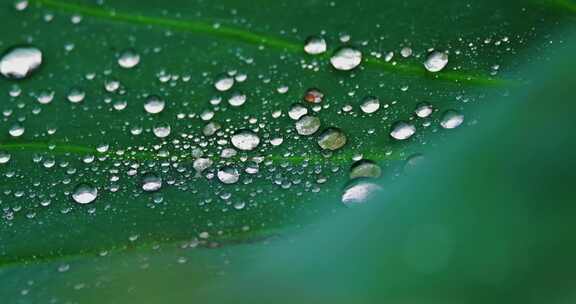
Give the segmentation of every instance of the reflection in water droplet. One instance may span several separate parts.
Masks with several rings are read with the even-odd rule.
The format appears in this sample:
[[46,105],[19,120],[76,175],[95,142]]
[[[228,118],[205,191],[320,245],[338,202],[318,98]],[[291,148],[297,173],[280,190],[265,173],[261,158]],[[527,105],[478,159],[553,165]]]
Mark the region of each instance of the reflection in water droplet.
[[405,140],[409,138],[414,135],[416,131],[416,127],[413,125],[409,123],[403,121],[399,121],[393,125],[390,134],[392,137],[398,140]]
[[311,135],[317,132],[320,127],[321,123],[319,118],[314,116],[307,115],[302,117],[297,121],[296,120],[295,127],[296,129],[298,134],[302,135],[307,136]]
[[351,70],[357,67],[361,63],[362,59],[362,53],[358,50],[348,47],[345,47],[338,49],[330,59],[330,61],[333,67],[338,70],[347,71]]
[[320,90],[315,88],[310,88],[312,89],[308,89],[304,96],[304,100],[310,103],[314,103],[316,104],[321,103],[324,97],[324,95]]
[[133,68],[139,64],[140,60],[140,55],[135,51],[131,49],[122,52],[118,59],[118,63],[122,68],[129,69]]
[[241,130],[232,136],[231,139],[233,146],[241,150],[247,151],[255,149],[260,143],[260,138],[253,132],[249,130]]
[[158,96],[154,95],[149,95],[151,96],[148,96],[145,102],[144,107],[145,111],[151,114],[155,114],[159,113],[163,111],[165,107],[165,101]]
[[322,149],[327,150],[334,151],[339,149],[343,147],[347,142],[347,138],[345,134],[340,129],[331,127],[325,130],[319,135],[317,143]]
[[374,197],[378,193],[383,189],[379,185],[375,184],[364,179],[354,179],[346,188],[342,196],[342,201],[346,206],[351,207],[356,205],[365,203],[368,200]]
[[424,64],[425,68],[430,72],[436,73],[441,71],[445,68],[448,63],[448,56],[446,53],[437,51],[432,51],[428,56]]
[[90,185],[86,184],[79,184],[74,190],[72,197],[75,202],[81,204],[88,204],[92,202],[97,198],[98,190],[94,187]]
[[42,52],[38,49],[34,47],[17,47],[11,49],[4,54],[0,60],[0,73],[5,77],[11,79],[22,79],[29,76],[41,66],[42,62]]
[[142,179],[142,189],[147,192],[152,192],[160,190],[162,186],[162,179],[156,175],[152,173],[148,173],[144,175]]
[[462,124],[464,120],[464,116],[460,113],[454,110],[449,110],[444,113],[440,123],[443,128],[448,129],[454,129],[458,127]]
[[240,175],[237,169],[233,167],[229,166],[225,166],[225,167],[220,168],[217,173],[217,176],[220,181],[225,184],[233,184],[237,182],[238,182]]
[[327,49],[327,45],[325,39],[321,37],[314,36],[310,36],[306,41],[305,44],[304,49],[307,54],[315,55],[324,53]]

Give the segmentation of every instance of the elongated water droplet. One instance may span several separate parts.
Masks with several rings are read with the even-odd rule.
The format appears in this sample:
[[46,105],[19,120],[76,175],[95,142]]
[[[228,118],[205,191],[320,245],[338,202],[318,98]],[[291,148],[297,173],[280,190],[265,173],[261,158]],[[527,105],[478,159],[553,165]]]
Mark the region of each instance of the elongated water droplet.
[[34,47],[16,47],[7,51],[0,60],[0,73],[5,77],[11,79],[22,79],[26,78],[39,68],[42,63],[42,52],[38,49]]
[[426,118],[430,116],[431,115],[433,111],[433,108],[429,103],[423,102],[416,106],[415,113],[418,117],[422,118]]
[[398,140],[405,140],[409,138],[414,135],[416,131],[416,127],[413,125],[409,123],[403,121],[399,121],[393,125],[390,134],[392,137]]
[[436,73],[441,71],[445,68],[448,63],[448,56],[446,53],[438,51],[432,51],[428,56],[425,62],[424,63],[425,68],[430,72]]
[[160,190],[162,186],[162,179],[158,176],[152,173],[146,173],[142,178],[142,189],[147,192],[152,192]]
[[338,70],[347,71],[351,70],[359,66],[362,60],[362,53],[358,50],[348,47],[344,47],[337,50],[331,58],[330,61],[333,67]]
[[337,128],[332,127],[326,129],[319,135],[317,143],[322,149],[327,150],[334,151],[339,149],[343,147],[347,142],[347,138],[343,131]]
[[255,149],[260,143],[260,138],[253,132],[249,130],[241,130],[232,136],[231,139],[233,146],[241,150],[248,151]]
[[462,124],[464,120],[464,116],[460,113],[454,110],[447,110],[443,115],[440,123],[443,128],[448,129],[454,129],[458,127]]
[[342,203],[349,207],[365,203],[368,200],[375,197],[375,195],[383,189],[379,185],[375,184],[364,179],[356,179],[347,186],[342,196]]
[[169,124],[167,123],[159,123],[153,127],[153,132],[156,137],[160,138],[164,138],[170,135],[171,131],[171,128]]
[[310,36],[306,41],[305,44],[304,49],[307,54],[315,55],[324,53],[327,49],[327,45],[325,39],[321,37],[314,36]]
[[308,113],[308,109],[304,106],[298,103],[292,105],[288,113],[288,115],[291,119],[296,120],[300,119],[300,118]]
[[97,197],[98,192],[97,188],[94,187],[88,184],[79,184],[74,190],[72,197],[75,202],[81,204],[88,204],[94,201]]

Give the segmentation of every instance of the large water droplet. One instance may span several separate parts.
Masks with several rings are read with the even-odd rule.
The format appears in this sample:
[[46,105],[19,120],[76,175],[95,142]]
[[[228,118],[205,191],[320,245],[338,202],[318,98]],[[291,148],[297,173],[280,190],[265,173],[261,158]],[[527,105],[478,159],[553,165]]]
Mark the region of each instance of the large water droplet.
[[351,207],[356,205],[365,203],[368,200],[374,197],[379,192],[383,189],[378,185],[365,180],[366,179],[356,179],[347,186],[342,196],[342,201],[346,206]]
[[169,124],[167,123],[159,123],[153,127],[153,132],[156,137],[160,138],[164,138],[170,135],[171,131],[171,128]]
[[145,111],[151,114],[155,114],[159,113],[163,111],[165,107],[165,101],[158,96],[154,95],[149,95],[151,96],[148,96],[145,102],[144,107]]
[[458,127],[463,123],[464,119],[464,115],[454,110],[447,110],[443,115],[440,123],[443,128],[448,129],[454,129]]
[[225,167],[220,168],[217,173],[217,176],[220,181],[225,184],[233,184],[237,182],[238,182],[240,175],[237,169],[233,167],[229,166],[225,166]]
[[306,40],[304,48],[305,52],[312,55],[322,54],[323,53],[327,50],[327,46],[326,42],[324,38],[315,36],[311,36]]
[[135,51],[131,49],[122,52],[118,59],[118,63],[122,68],[129,69],[133,68],[139,64],[140,60],[140,55]]
[[398,140],[405,140],[409,138],[414,135],[416,131],[416,127],[413,125],[409,123],[403,121],[399,121],[393,125],[390,134],[392,137]]
[[142,178],[142,189],[147,192],[152,192],[160,190],[162,186],[162,179],[156,175],[152,173],[146,173]]
[[298,103],[292,105],[288,113],[289,117],[294,120],[297,120],[308,113],[308,109],[302,105]]
[[9,50],[4,54],[0,60],[0,73],[5,77],[11,79],[22,79],[29,76],[41,66],[42,62],[42,52],[38,49],[34,47],[17,47]]
[[238,107],[243,105],[246,101],[246,95],[241,93],[234,93],[229,99],[228,101],[231,106]]
[[374,162],[369,160],[360,160],[353,164],[350,170],[350,174],[349,175],[351,179],[362,178],[376,178],[380,177],[382,172],[380,166]]
[[2,151],[0,151],[0,164],[5,164],[9,162],[11,158],[11,155],[6,152]]
[[232,136],[231,139],[233,146],[241,150],[247,151],[255,149],[260,143],[260,138],[253,132],[249,130],[241,130]]
[[418,117],[422,118],[426,118],[431,115],[433,111],[433,108],[429,103],[423,102],[416,106],[415,113]]
[[227,74],[224,74],[219,76],[216,80],[214,84],[214,87],[219,91],[227,91],[233,87],[234,83],[235,82],[233,77],[232,77]]
[[79,103],[83,101],[85,97],[85,92],[82,90],[78,88],[72,88],[69,92],[67,96],[68,101],[72,103]]
[[357,67],[361,63],[362,59],[362,53],[358,50],[348,47],[345,47],[338,49],[330,59],[330,61],[333,67],[338,70],[347,71],[351,70]]
[[302,135],[307,136],[311,135],[317,132],[320,127],[321,123],[319,118],[314,116],[307,115],[302,117],[297,121],[296,120],[295,126],[298,134]]
[[98,192],[97,188],[87,184],[79,184],[74,190],[72,197],[75,202],[81,204],[88,204],[94,201],[97,197]]
[[317,143],[322,149],[327,150],[334,151],[339,149],[343,147],[347,142],[347,138],[343,131],[337,128],[332,127],[325,130],[319,135]]
[[15,124],[11,126],[9,130],[9,134],[13,137],[19,137],[23,135],[25,131],[25,130],[24,126],[19,123],[15,123]]
[[430,72],[436,73],[441,71],[445,68],[448,63],[448,56],[446,53],[438,51],[432,51],[428,56],[425,62],[424,63],[425,68]]

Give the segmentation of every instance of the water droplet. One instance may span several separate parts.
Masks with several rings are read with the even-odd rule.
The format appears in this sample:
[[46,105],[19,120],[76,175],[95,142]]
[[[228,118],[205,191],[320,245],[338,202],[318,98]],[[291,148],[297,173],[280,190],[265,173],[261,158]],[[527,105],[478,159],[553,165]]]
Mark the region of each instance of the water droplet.
[[84,91],[79,89],[80,88],[72,88],[69,92],[67,96],[68,101],[72,103],[79,103],[83,101],[85,97],[85,93]]
[[318,117],[307,115],[306,115],[302,117],[297,121],[296,120],[295,126],[298,134],[302,135],[307,136],[311,135],[317,132],[321,125],[320,120]]
[[390,134],[392,137],[398,140],[405,140],[409,138],[414,135],[416,131],[416,127],[413,125],[409,123],[403,121],[399,121],[393,125]]
[[319,90],[315,88],[308,89],[304,96],[304,100],[310,103],[312,103],[316,104],[321,103],[324,97],[324,94]]
[[403,47],[401,51],[401,55],[405,58],[410,57],[412,55],[413,51],[412,49],[408,47]]
[[233,184],[237,182],[238,182],[240,175],[237,169],[233,167],[229,166],[225,166],[225,167],[220,168],[217,173],[217,176],[220,181],[225,184]]
[[362,53],[358,50],[348,47],[345,47],[338,49],[330,59],[330,61],[333,67],[338,70],[347,71],[351,70],[357,67],[361,63],[362,59]]
[[464,119],[464,115],[454,110],[447,110],[443,115],[440,123],[443,128],[448,129],[454,129],[458,127],[463,123]]
[[23,135],[25,131],[25,130],[24,126],[19,123],[15,123],[9,130],[9,134],[13,137],[19,137]]
[[118,63],[122,68],[129,69],[133,68],[139,64],[140,60],[140,55],[135,51],[131,49],[122,52],[118,59]]
[[11,158],[11,155],[6,152],[2,151],[0,151],[0,164],[5,164],[9,162]]
[[75,202],[81,204],[88,204],[94,201],[97,197],[98,192],[97,188],[94,187],[90,185],[86,184],[82,183],[84,184],[79,184],[74,190],[72,197]]
[[227,91],[233,87],[234,83],[234,78],[230,76],[227,74],[221,74],[216,80],[214,84],[214,87],[219,91]]
[[327,49],[327,45],[325,39],[321,37],[314,36],[310,36],[306,41],[305,44],[304,49],[307,54],[315,55],[324,53]]
[[418,117],[422,118],[426,118],[430,116],[431,115],[433,111],[433,108],[429,103],[423,102],[416,106],[415,113]]
[[142,180],[142,189],[147,192],[152,192],[160,190],[162,186],[162,179],[156,175],[152,173],[147,173],[143,175]]
[[249,130],[241,130],[235,134],[231,137],[231,141],[233,146],[241,150],[248,151],[255,149],[260,143],[260,138],[253,132]]
[[308,113],[308,109],[302,105],[297,103],[292,105],[288,113],[288,115],[291,119],[296,120],[300,119],[300,118]]
[[42,52],[38,49],[34,47],[16,47],[7,51],[0,60],[0,73],[5,77],[11,79],[23,79],[29,76],[41,66],[42,62]]
[[54,96],[54,92],[50,91],[41,91],[37,97],[36,97],[38,102],[41,104],[48,104],[52,102]]
[[171,131],[171,128],[169,124],[167,123],[159,123],[153,127],[153,132],[156,137],[160,138],[164,138],[170,135]]
[[351,179],[362,178],[376,178],[380,177],[382,172],[380,166],[374,162],[369,160],[360,160],[355,163],[351,167],[349,175]]
[[241,93],[235,93],[228,99],[229,104],[235,107],[238,107],[243,105],[246,101],[246,95]]
[[438,51],[432,51],[428,56],[424,64],[425,68],[430,72],[436,73],[441,71],[445,68],[448,63],[448,56],[446,53]]
[[163,111],[165,107],[165,101],[158,96],[156,95],[151,95],[147,97],[147,98],[144,105],[144,108],[146,112],[151,114],[155,114],[159,113]]
[[211,136],[215,134],[220,128],[221,130],[221,126],[219,123],[215,122],[208,122],[210,123],[206,124],[202,131],[205,136]]
[[341,129],[331,127],[323,131],[318,138],[317,142],[320,147],[325,150],[329,150],[334,151],[339,149],[343,147],[347,142],[347,138],[343,131],[339,130]]
[[373,96],[369,96],[364,99],[364,100],[360,107],[363,112],[369,114],[374,113],[380,109],[380,102],[378,98]]
[[366,179],[356,179],[347,186],[342,196],[342,203],[349,207],[352,207],[356,205],[365,203],[368,200],[374,197],[379,192],[383,189],[378,185],[365,180]]

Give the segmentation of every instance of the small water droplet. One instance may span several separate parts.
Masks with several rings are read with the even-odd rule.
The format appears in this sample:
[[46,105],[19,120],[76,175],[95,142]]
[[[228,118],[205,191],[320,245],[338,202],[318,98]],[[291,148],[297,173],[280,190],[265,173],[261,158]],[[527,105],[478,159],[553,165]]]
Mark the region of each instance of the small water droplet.
[[338,70],[347,71],[351,70],[359,66],[362,60],[362,53],[358,50],[348,47],[344,47],[339,49],[338,49],[330,59],[330,61],[333,67]]
[[327,45],[325,39],[321,37],[315,36],[311,36],[306,40],[305,44],[304,49],[307,54],[315,55],[324,53],[327,49]]
[[332,127],[326,129],[319,135],[317,143],[322,149],[327,150],[334,151],[339,149],[343,147],[347,142],[347,138],[343,131],[337,128]]
[[136,51],[132,49],[129,49],[122,52],[118,59],[118,63],[122,68],[129,69],[136,67],[139,64],[140,60],[140,56]]
[[233,77],[232,77],[227,74],[221,74],[216,80],[214,84],[214,87],[219,91],[227,91],[233,87],[234,83],[235,82]]
[[157,114],[163,111],[165,107],[165,101],[158,96],[156,95],[151,95],[146,98],[146,100],[144,106],[145,111],[148,113],[153,114]]
[[297,121],[296,120],[295,127],[296,129],[298,134],[302,135],[307,136],[311,135],[317,132],[320,127],[321,123],[319,118],[314,116],[308,115],[306,115],[302,117]]
[[409,138],[414,135],[416,131],[416,127],[413,125],[409,123],[403,121],[399,121],[393,125],[390,134],[392,137],[398,140],[405,140]]
[[147,173],[143,175],[142,180],[142,189],[147,192],[152,192],[160,190],[162,186],[162,179],[156,175],[152,173]]
[[444,113],[440,123],[443,128],[448,129],[454,129],[458,127],[463,123],[464,119],[464,115],[454,110],[449,110],[445,112]]
[[315,88],[308,89],[304,96],[304,100],[310,103],[312,103],[316,104],[321,103],[324,97],[324,95],[320,90]]
[[67,96],[68,101],[72,103],[79,103],[83,101],[85,97],[85,92],[82,90],[78,88],[72,88],[69,92]]
[[363,112],[369,114],[374,113],[380,109],[380,102],[378,98],[373,96],[367,96],[363,101],[360,107]]
[[238,107],[243,105],[246,101],[246,95],[241,93],[234,93],[228,100],[228,101],[231,106]]
[[249,151],[254,149],[258,146],[260,142],[260,138],[253,132],[249,130],[241,130],[234,134],[231,138],[232,145],[240,150]]
[[369,160],[360,160],[355,163],[351,167],[349,175],[351,179],[362,178],[376,178],[380,177],[382,172],[380,166],[374,162]]
[[13,137],[19,137],[23,135],[25,131],[25,130],[24,126],[19,123],[15,123],[9,130],[9,134]]
[[291,119],[296,120],[300,119],[300,118],[308,113],[308,109],[304,106],[298,103],[292,105],[288,113],[288,115]]
[[94,187],[88,184],[79,184],[74,190],[72,197],[75,202],[81,204],[88,204],[94,201],[97,197],[98,192],[97,188]]
[[448,63],[448,56],[446,53],[438,51],[432,51],[428,56],[424,64],[425,68],[430,72],[436,73],[441,71],[445,68]]
[[153,127],[153,132],[156,137],[160,138],[164,138],[170,135],[171,131],[171,128],[169,124],[167,123],[159,123]]
[[0,164],[5,164],[9,162],[11,158],[11,155],[6,152],[2,151],[0,151]]
[[416,106],[415,113],[418,117],[422,118],[426,118],[430,116],[431,115],[433,111],[433,108],[429,103],[423,102],[421,103],[420,103]]
[[0,60],[0,73],[5,77],[11,79],[22,79],[26,78],[39,68],[42,63],[42,52],[38,49],[34,47],[16,47],[7,51]]

